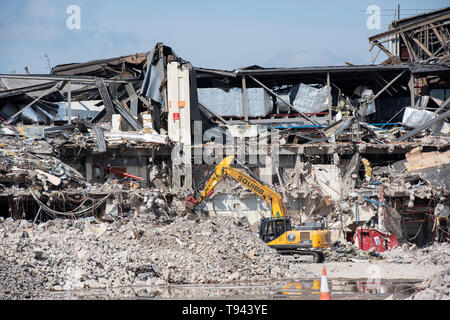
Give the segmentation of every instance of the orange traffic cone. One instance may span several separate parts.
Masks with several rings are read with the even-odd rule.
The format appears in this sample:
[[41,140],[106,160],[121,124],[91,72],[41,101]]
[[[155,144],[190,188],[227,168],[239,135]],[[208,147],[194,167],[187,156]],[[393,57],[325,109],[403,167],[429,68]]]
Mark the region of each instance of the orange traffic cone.
[[330,291],[329,289],[327,276],[325,267],[323,267],[321,281],[320,296],[320,300],[331,300]]

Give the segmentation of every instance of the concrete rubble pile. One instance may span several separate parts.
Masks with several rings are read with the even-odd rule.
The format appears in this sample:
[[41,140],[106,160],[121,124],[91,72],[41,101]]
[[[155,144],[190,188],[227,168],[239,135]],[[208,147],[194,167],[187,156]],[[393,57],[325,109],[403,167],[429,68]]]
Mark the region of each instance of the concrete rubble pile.
[[402,264],[431,264],[450,267],[450,243],[435,243],[430,245],[423,248],[419,248],[415,245],[402,244],[403,245],[381,253],[380,254],[385,262],[392,262]]
[[362,250],[350,242],[343,243],[336,241],[331,248],[324,249],[327,261],[355,262],[367,260],[368,261],[374,261],[381,260],[382,256],[375,251],[375,247],[367,251]]
[[416,286],[417,292],[413,294],[405,300],[450,300],[450,267],[447,270],[436,274],[432,276]]
[[[450,268],[447,269],[429,276],[423,281],[419,283],[414,285],[413,290],[415,292],[402,300],[450,300]],[[388,297],[387,296],[386,300],[399,300],[395,295],[392,295]]]
[[141,214],[131,216],[112,223],[99,223],[93,219],[67,220],[58,219],[35,225],[24,220],[1,219],[0,231],[3,247],[1,256],[0,287],[2,298],[36,298],[49,297],[48,292],[56,292],[83,289],[110,289],[129,286],[150,286],[172,284],[216,283],[249,280],[287,279],[310,276],[292,256],[281,256],[262,242],[246,227],[233,218],[223,217],[198,221],[182,218],[176,218],[171,222],[159,222],[151,210],[145,213],[143,209]]
[[[444,270],[428,277],[423,281],[414,286],[415,292],[405,299],[408,300],[450,300],[450,243],[435,243],[420,249],[415,245],[411,245],[405,244],[380,254],[383,258],[383,261],[387,263],[424,265],[434,265],[443,267]],[[386,299],[395,299],[395,296],[391,296]]]
[[76,187],[85,186],[87,182],[84,176],[76,170],[62,161],[57,156],[57,143],[53,141],[38,140],[33,137],[27,137],[13,138],[5,137],[1,142],[2,149],[0,155],[0,181],[4,189],[10,186],[27,190],[39,186],[44,190],[55,189],[59,189],[64,186],[69,186]]

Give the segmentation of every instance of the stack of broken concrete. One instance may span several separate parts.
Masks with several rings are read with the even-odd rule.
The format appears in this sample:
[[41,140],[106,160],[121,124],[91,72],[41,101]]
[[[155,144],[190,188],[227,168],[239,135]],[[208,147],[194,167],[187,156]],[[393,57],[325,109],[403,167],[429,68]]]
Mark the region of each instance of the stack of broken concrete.
[[27,189],[39,186],[46,191],[50,189],[58,189],[64,186],[70,185],[74,187],[86,185],[86,181],[83,175],[54,156],[55,154],[54,146],[44,140],[40,140],[30,137],[4,137],[1,144],[0,157],[0,183],[6,186],[23,187]]
[[[450,300],[450,243],[434,243],[434,244],[420,249],[413,245],[405,244],[401,246],[385,252],[381,254],[386,262],[397,263],[435,265],[444,266],[445,270],[439,273],[433,275],[422,282],[416,285],[416,292],[406,299],[409,300]],[[395,299],[395,296],[391,296],[387,299]]]
[[[409,193],[421,198],[436,198],[448,196],[450,189],[449,179],[447,179],[450,169],[450,150],[442,152],[435,151],[433,152],[422,152],[420,148],[415,148],[406,154],[406,160],[399,161],[388,167],[381,167],[374,169],[374,179],[387,184],[388,189],[393,193],[396,191],[403,191],[407,190]],[[443,148],[448,146],[448,140],[442,144]]]
[[374,247],[370,250],[366,251],[360,249],[356,246],[350,242],[344,243],[339,242],[341,241],[336,241],[332,247],[324,249],[324,252],[326,256],[326,260],[328,261],[355,262],[363,260],[368,260],[370,261],[383,259],[382,258],[379,253],[376,252]]
[[450,243],[435,243],[426,247],[418,249],[416,245],[412,245],[404,244],[402,246],[396,247],[388,251],[381,253],[381,255],[386,262],[409,264],[413,263],[416,264],[430,264],[448,266],[450,267]]
[[417,292],[410,296],[405,300],[450,300],[450,267],[444,271],[434,275],[416,286]]
[[[77,220],[68,220],[57,219],[36,225],[26,221],[14,221],[10,218],[0,220],[0,238],[2,242],[0,280],[0,297],[9,299],[38,298],[43,297],[52,299],[54,294],[77,289],[106,289],[110,292],[123,287],[164,285],[169,283],[184,284],[207,283],[221,283],[242,280],[252,280],[287,279],[312,276],[296,263],[297,257],[280,255],[261,241],[249,229],[232,218],[220,217],[198,221],[182,218],[175,218],[173,222],[167,221],[163,223],[153,217],[153,211],[140,210],[140,212],[112,223],[100,223],[91,217]],[[115,293],[121,297],[124,293],[119,291]]]

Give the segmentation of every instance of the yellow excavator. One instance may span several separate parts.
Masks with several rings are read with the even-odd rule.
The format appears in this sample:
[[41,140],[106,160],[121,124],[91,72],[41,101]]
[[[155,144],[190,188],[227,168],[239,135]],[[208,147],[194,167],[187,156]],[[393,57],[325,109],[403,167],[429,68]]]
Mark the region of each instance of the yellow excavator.
[[186,208],[199,214],[206,204],[204,200],[210,197],[214,191],[214,187],[228,176],[241,184],[263,199],[268,205],[271,211],[273,218],[263,218],[260,224],[259,237],[269,246],[276,249],[281,254],[313,255],[314,261],[320,263],[324,261],[325,257],[323,253],[320,249],[331,246],[330,235],[329,231],[325,229],[322,224],[313,224],[296,227],[291,226],[291,221],[281,195],[273,190],[265,184],[255,175],[242,164],[239,165],[247,170],[248,174],[240,169],[231,166],[234,161],[234,156],[230,156],[223,159],[210,174],[203,179],[199,186],[205,184],[205,186],[200,192],[198,187],[186,200]]

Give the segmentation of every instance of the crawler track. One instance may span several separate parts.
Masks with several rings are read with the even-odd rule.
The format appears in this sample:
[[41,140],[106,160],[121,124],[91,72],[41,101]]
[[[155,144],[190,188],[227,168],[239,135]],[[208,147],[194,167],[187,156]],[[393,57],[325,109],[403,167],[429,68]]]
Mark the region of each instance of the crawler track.
[[276,251],[280,254],[285,255],[299,254],[297,255],[312,255],[314,258],[314,262],[317,263],[323,263],[325,259],[325,256],[323,252],[319,251],[308,250],[298,249],[279,249]]

